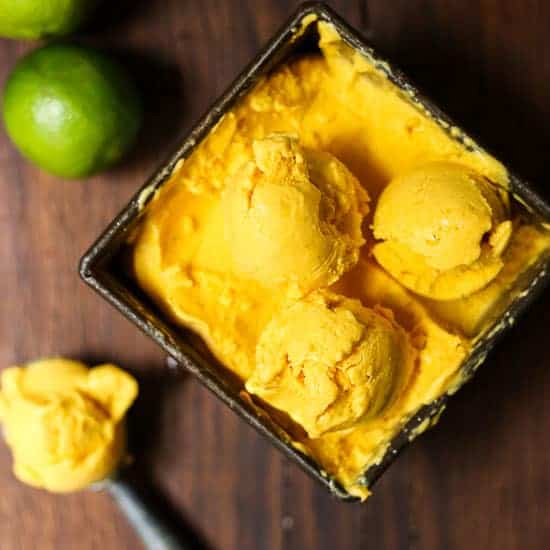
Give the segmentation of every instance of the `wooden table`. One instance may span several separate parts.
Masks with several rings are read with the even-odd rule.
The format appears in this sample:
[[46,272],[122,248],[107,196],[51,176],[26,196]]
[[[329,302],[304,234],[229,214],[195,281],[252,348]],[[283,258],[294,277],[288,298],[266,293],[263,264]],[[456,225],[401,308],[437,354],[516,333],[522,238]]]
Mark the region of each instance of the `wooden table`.
[[[550,293],[545,294],[481,370],[476,379],[457,396],[437,428],[417,441],[384,476],[366,506],[341,504],[330,497],[192,379],[167,375],[162,354],[150,341],[78,280],[77,260],[98,233],[298,3],[291,1],[117,0],[78,38],[105,48],[122,57],[144,88],[148,110],[145,130],[135,154],[119,168],[83,183],[65,182],[46,175],[22,160],[1,132],[0,137],[0,283],[4,296],[0,314],[0,364],[4,366],[58,353],[92,362],[111,360],[126,366],[141,379],[143,395],[134,412],[141,466],[172,505],[214,549],[471,549],[542,549],[550,546],[550,346]],[[543,194],[550,196],[547,162],[550,145],[550,3],[539,0],[352,0],[332,3],[384,53],[399,63],[426,91],[520,173],[531,179]],[[140,544],[108,497],[95,492],[58,497],[23,487],[11,477],[9,452],[0,445],[0,549],[136,550]],[[0,40],[0,82],[4,80],[17,59],[35,45]]]

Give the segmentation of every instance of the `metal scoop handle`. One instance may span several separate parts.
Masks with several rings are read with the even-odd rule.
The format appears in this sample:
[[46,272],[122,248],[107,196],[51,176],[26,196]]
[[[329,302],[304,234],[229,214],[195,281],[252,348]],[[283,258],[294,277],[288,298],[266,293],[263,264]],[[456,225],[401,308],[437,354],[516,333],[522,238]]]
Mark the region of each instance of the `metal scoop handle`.
[[121,472],[117,476],[104,481],[101,488],[107,490],[116,502],[143,543],[144,547],[149,550],[195,550],[200,547],[194,535],[183,526],[176,526],[146,492],[132,480]]

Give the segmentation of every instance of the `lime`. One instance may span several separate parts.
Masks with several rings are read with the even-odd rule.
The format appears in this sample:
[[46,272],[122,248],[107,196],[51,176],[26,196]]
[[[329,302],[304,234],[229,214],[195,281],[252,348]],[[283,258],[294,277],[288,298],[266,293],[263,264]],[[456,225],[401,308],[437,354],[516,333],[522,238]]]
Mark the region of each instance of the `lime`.
[[23,155],[47,171],[66,178],[81,178],[99,171],[118,161],[134,142],[141,123],[142,113],[141,104],[136,88],[121,67],[99,52],[74,45],[53,44],[33,51],[19,62],[8,78],[3,96],[3,115],[8,134]]
[[59,36],[67,34],[76,29],[90,13],[99,0],[0,0],[0,36],[11,38],[35,38]]

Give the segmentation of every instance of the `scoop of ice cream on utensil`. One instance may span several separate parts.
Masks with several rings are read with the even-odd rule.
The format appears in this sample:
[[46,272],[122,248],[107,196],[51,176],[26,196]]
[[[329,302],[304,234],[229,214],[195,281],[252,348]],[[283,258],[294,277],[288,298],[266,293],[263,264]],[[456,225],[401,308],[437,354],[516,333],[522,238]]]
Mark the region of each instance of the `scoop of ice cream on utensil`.
[[6,441],[12,451],[14,475],[23,483],[55,493],[66,493],[87,488],[104,489],[111,494],[137,532],[146,547],[157,550],[185,549],[196,547],[183,541],[182,537],[143,496],[125,474],[125,465],[128,461],[125,415],[138,395],[138,384],[132,376],[114,365],[106,364],[89,369],[84,363],[60,358],[51,358],[33,362],[23,367],[5,368],[0,377],[0,417]]

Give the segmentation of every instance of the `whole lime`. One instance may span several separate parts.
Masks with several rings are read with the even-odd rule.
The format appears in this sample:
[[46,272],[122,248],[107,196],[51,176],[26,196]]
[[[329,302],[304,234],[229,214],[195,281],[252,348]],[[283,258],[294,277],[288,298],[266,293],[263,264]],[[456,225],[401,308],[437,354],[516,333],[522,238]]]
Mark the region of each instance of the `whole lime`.
[[141,101],[133,83],[121,67],[104,55],[94,50],[72,45],[53,44],[33,51],[19,62],[8,78],[3,96],[3,116],[9,136],[24,156],[49,172],[67,178],[81,178],[97,172],[117,162],[134,142],[141,123],[142,115]]
[[91,12],[99,0],[0,0],[0,36],[11,38],[35,38],[61,36],[69,33],[76,29]]

